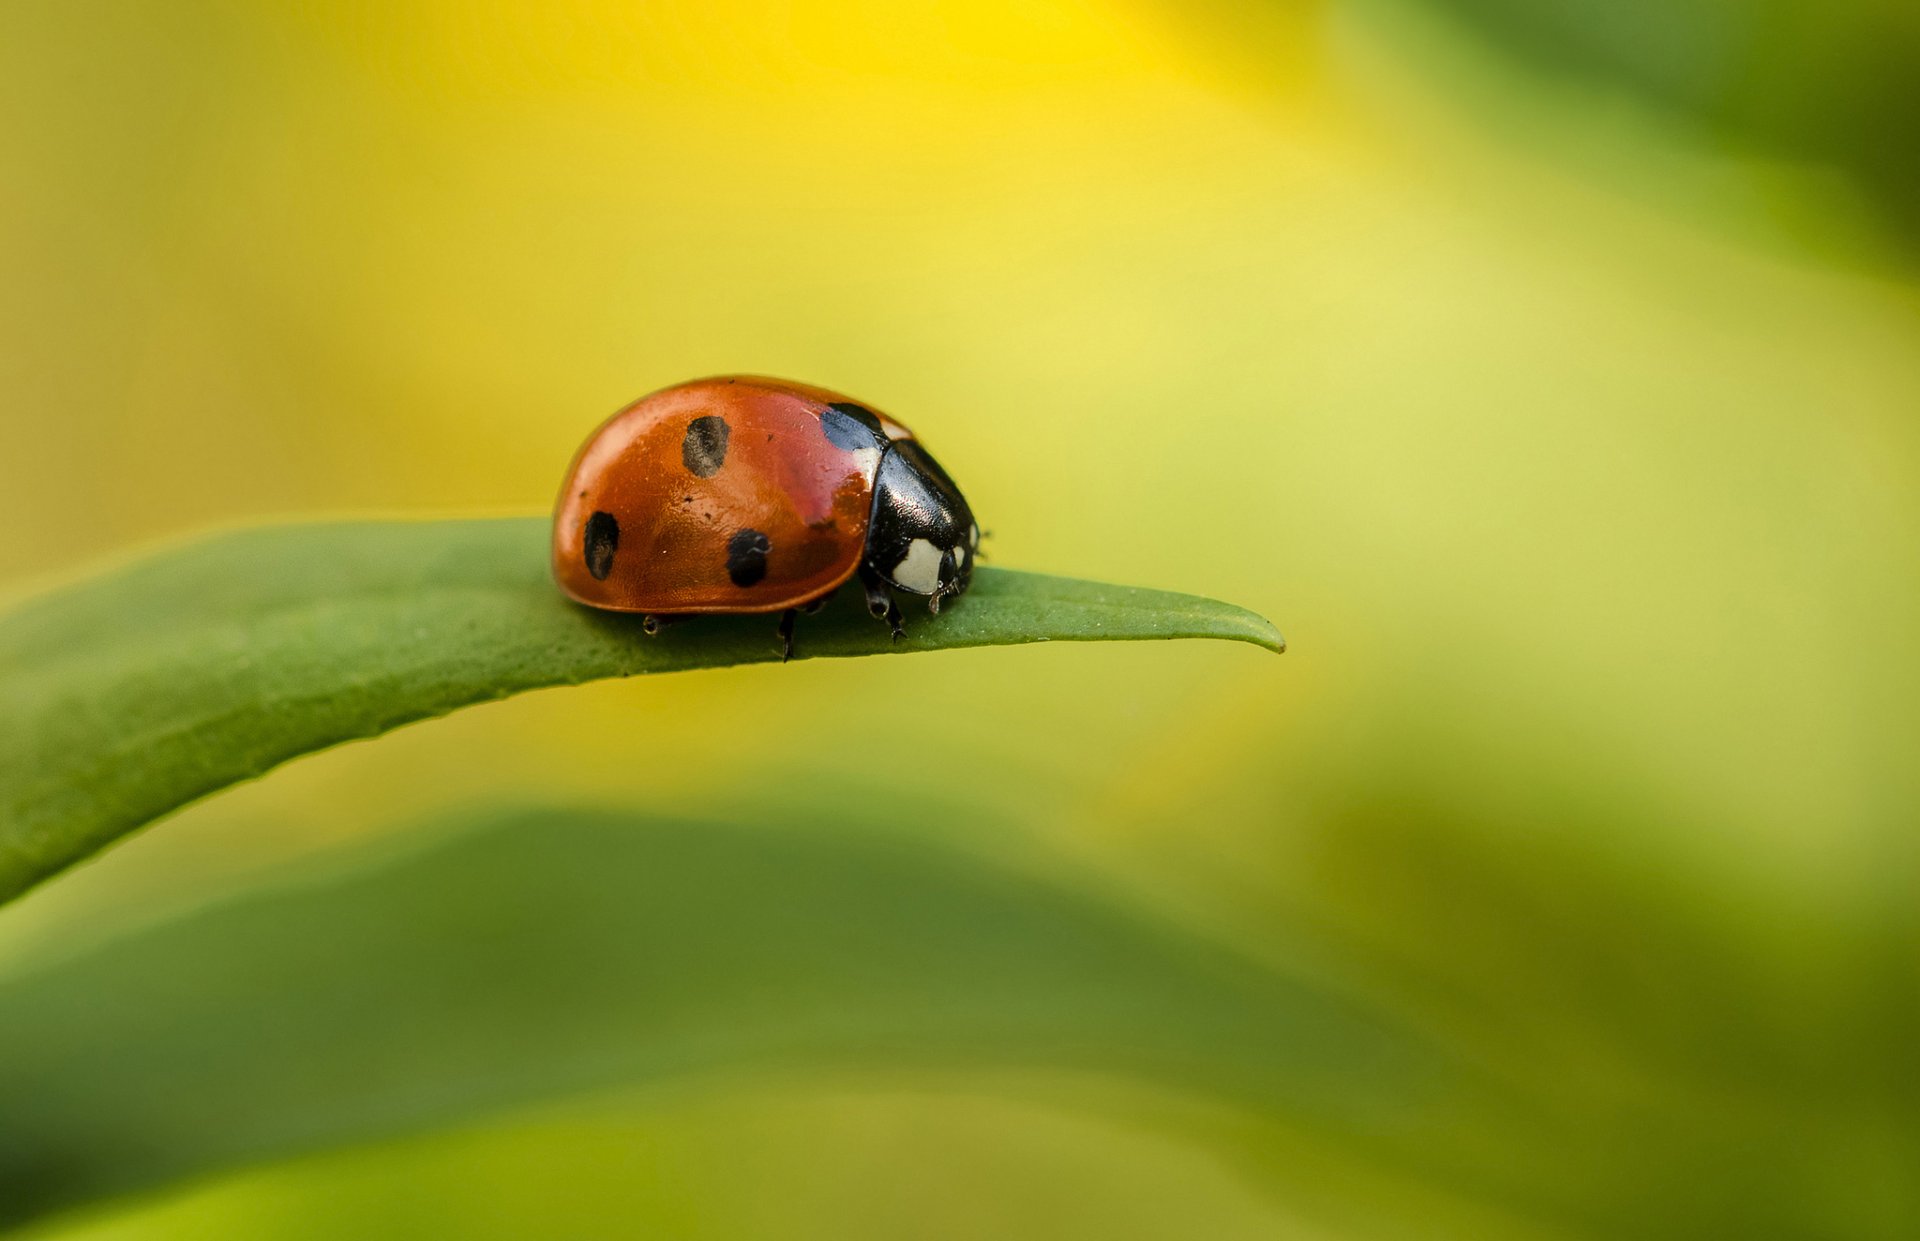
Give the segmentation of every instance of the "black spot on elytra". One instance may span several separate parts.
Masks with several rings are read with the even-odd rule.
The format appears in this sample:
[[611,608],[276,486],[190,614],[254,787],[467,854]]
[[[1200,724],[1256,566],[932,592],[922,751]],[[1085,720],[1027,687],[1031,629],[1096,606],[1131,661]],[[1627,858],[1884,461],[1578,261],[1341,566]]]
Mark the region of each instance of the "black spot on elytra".
[[821,425],[829,441],[836,447],[846,451],[858,451],[869,447],[885,448],[887,441],[878,416],[865,407],[853,402],[837,402],[829,405],[820,416]]
[[610,573],[619,539],[618,521],[610,514],[603,511],[595,511],[587,521],[584,534],[584,560],[590,575],[596,580],[604,580]]
[[700,478],[709,478],[719,472],[725,462],[730,432],[729,424],[719,415],[706,415],[692,419],[686,431],[682,447],[682,459],[686,469]]
[[736,532],[728,541],[727,572],[735,586],[749,587],[761,581],[766,576],[768,552],[772,551],[770,541],[765,534],[751,529],[743,529]]

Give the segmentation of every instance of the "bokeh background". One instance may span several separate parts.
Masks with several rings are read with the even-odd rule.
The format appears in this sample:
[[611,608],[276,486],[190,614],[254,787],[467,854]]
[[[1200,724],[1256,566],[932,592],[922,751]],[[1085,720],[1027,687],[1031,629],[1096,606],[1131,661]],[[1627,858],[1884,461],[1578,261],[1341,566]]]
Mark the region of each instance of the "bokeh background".
[[0,974],[23,976],[266,885],[350,868],[438,816],[525,802],[623,807],[782,834],[837,822],[1115,895],[1188,933],[1352,996],[1498,1078],[1530,1120],[1524,1169],[1498,1109],[1460,1122],[1425,1166],[1389,1165],[1215,1099],[1102,1073],[758,1068],[634,1092],[560,1097],[461,1127],[249,1169],[42,1225],[38,1237],[1236,1237],[1913,1236],[1920,1228],[1919,766],[1920,484],[1920,11],[1904,0],[1465,0],[298,4],[12,1],[0,26],[0,591],[18,597],[160,539],[269,516],[543,511],[577,441],[621,403],[683,377],[746,369],[840,387],[909,421],[966,487],[1001,564],[1218,595],[1273,616],[1293,645],[1283,660],[1227,644],[1035,648],[754,668],[532,694],[312,757],[197,806],[0,913]]

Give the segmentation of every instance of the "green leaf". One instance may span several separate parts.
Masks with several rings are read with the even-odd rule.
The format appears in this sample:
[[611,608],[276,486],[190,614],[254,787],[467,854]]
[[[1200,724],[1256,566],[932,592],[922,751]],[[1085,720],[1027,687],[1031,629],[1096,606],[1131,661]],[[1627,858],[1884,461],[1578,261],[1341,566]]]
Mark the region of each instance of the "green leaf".
[[[525,690],[610,677],[777,660],[772,616],[691,619],[649,639],[634,618],[596,612],[566,602],[548,578],[547,522],[525,518],[475,521],[331,523],[240,531],[168,551],[23,606],[0,620],[0,896],[3,901],[162,814],[298,755]],[[982,568],[968,594],[937,617],[918,616],[897,645],[847,591],[822,615],[803,619],[795,657],[859,655],[1050,641],[1213,637],[1284,649],[1271,624],[1244,609],[1192,596]]]
[[295,1154],[445,1126],[536,1101],[657,1081],[745,1070],[802,1077],[911,1071],[1063,1070],[1122,1078],[1199,1096],[1249,1116],[1279,1116],[1294,1134],[1420,1160],[1466,1075],[1414,1037],[1334,993],[1208,942],[1152,911],[1085,891],[1084,877],[1013,871],[929,840],[848,830],[839,811],[760,830],[559,809],[502,813],[383,865],[301,875],[0,983],[0,1227],[78,1204]]

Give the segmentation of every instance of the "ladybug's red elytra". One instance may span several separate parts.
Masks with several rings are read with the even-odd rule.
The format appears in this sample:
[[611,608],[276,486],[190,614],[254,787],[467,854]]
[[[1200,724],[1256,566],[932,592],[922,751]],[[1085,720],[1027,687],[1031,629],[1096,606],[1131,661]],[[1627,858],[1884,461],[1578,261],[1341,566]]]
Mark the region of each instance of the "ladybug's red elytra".
[[566,595],[587,606],[645,615],[648,633],[672,618],[691,614],[779,612],[783,654],[791,655],[795,613],[812,610],[857,574],[872,614],[887,621],[896,640],[904,631],[895,591],[925,597],[932,612],[968,588],[981,534],[958,487],[904,425],[838,393],[799,383],[754,376],[723,376],[679,384],[644,397],[602,424],[576,454],[558,501],[552,542],[554,575]]

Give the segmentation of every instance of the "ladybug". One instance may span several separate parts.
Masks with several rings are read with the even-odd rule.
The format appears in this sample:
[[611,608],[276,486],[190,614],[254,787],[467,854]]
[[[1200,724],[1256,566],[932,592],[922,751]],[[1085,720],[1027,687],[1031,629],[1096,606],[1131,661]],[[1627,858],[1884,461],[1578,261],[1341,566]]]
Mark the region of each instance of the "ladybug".
[[673,619],[693,614],[778,612],[783,658],[790,657],[796,613],[813,610],[857,574],[872,614],[888,623],[896,640],[905,633],[895,592],[926,597],[931,613],[969,587],[981,535],[961,490],[905,426],[867,406],[828,389],[760,376],[722,376],[680,384],[643,397],[601,425],[576,454],[559,497],[552,540],[553,570],[562,591],[583,605],[643,615],[648,634]]

